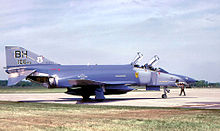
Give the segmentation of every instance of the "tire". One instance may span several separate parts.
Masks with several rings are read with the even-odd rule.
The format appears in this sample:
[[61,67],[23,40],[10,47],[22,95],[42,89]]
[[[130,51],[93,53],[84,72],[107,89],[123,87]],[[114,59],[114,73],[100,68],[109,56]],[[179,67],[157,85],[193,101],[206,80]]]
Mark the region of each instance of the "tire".
[[162,96],[163,99],[166,99],[167,97],[166,93],[165,95],[164,93]]
[[83,100],[84,101],[90,100],[90,95],[88,94],[84,94],[83,96],[82,94]]

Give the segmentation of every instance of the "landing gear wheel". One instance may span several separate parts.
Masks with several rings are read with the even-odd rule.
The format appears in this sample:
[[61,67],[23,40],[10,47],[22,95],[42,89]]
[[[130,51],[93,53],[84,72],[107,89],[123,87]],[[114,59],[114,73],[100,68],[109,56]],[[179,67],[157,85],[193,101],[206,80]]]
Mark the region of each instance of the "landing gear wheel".
[[165,95],[164,93],[162,96],[163,99],[166,99],[167,97],[166,93]]
[[85,101],[89,101],[90,99],[90,95],[87,94],[82,96],[84,98],[81,100]]

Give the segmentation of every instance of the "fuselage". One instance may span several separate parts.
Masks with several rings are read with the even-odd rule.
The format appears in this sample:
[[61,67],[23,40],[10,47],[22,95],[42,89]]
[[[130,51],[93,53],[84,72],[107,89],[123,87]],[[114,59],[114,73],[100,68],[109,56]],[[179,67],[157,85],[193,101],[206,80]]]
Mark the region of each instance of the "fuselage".
[[[35,71],[32,75],[28,77],[30,79],[34,81],[40,81],[40,79],[41,78],[50,78],[46,81],[52,82],[55,87],[64,87],[81,86],[79,85],[73,85],[69,83],[69,80],[87,80],[94,81],[102,83],[111,84],[119,84],[136,85],[159,86],[175,86],[177,81],[180,82],[186,82],[185,80],[178,75],[167,73],[155,71],[148,69],[135,67],[131,65],[62,65],[56,64],[58,65],[36,65],[26,66],[26,69],[34,69]],[[41,81],[42,83],[44,80]]]

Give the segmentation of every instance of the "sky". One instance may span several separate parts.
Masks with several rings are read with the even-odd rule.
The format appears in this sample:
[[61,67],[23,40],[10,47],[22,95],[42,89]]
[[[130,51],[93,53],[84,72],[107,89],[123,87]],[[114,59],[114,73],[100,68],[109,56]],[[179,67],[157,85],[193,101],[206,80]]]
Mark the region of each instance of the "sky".
[[138,51],[144,55],[141,64],[147,63],[154,55],[158,55],[160,59],[156,66],[161,67],[169,72],[189,76],[198,80],[206,80],[210,82],[220,82],[220,1],[218,0],[158,0],[64,0],[0,0],[0,79],[7,79],[7,75],[4,71],[5,63],[5,53],[4,49],[5,45],[14,45],[23,47],[38,54],[42,55],[51,60],[61,64],[75,65],[80,64],[130,64]]

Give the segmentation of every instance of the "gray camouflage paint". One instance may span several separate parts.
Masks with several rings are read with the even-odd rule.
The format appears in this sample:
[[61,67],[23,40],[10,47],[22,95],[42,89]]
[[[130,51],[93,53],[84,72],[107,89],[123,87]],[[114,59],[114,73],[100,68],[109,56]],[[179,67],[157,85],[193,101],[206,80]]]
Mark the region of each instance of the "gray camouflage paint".
[[[23,79],[27,79],[39,82],[45,85],[50,88],[72,88],[77,90],[68,89],[67,93],[77,95],[81,95],[86,94],[83,92],[91,92],[86,95],[91,95],[95,94],[97,98],[104,98],[103,93],[108,94],[123,94],[134,89],[127,87],[130,85],[144,85],[149,87],[154,86],[176,86],[177,82],[188,83],[192,83],[196,81],[191,78],[184,76],[172,74],[162,71],[162,72],[145,68],[135,67],[131,64],[125,65],[61,65],[53,62],[40,55],[38,55],[21,47],[11,46],[6,46],[6,64],[7,62],[6,72],[9,74],[8,83],[9,86],[14,85]],[[74,87],[80,87],[84,87],[80,90],[78,90]]]

